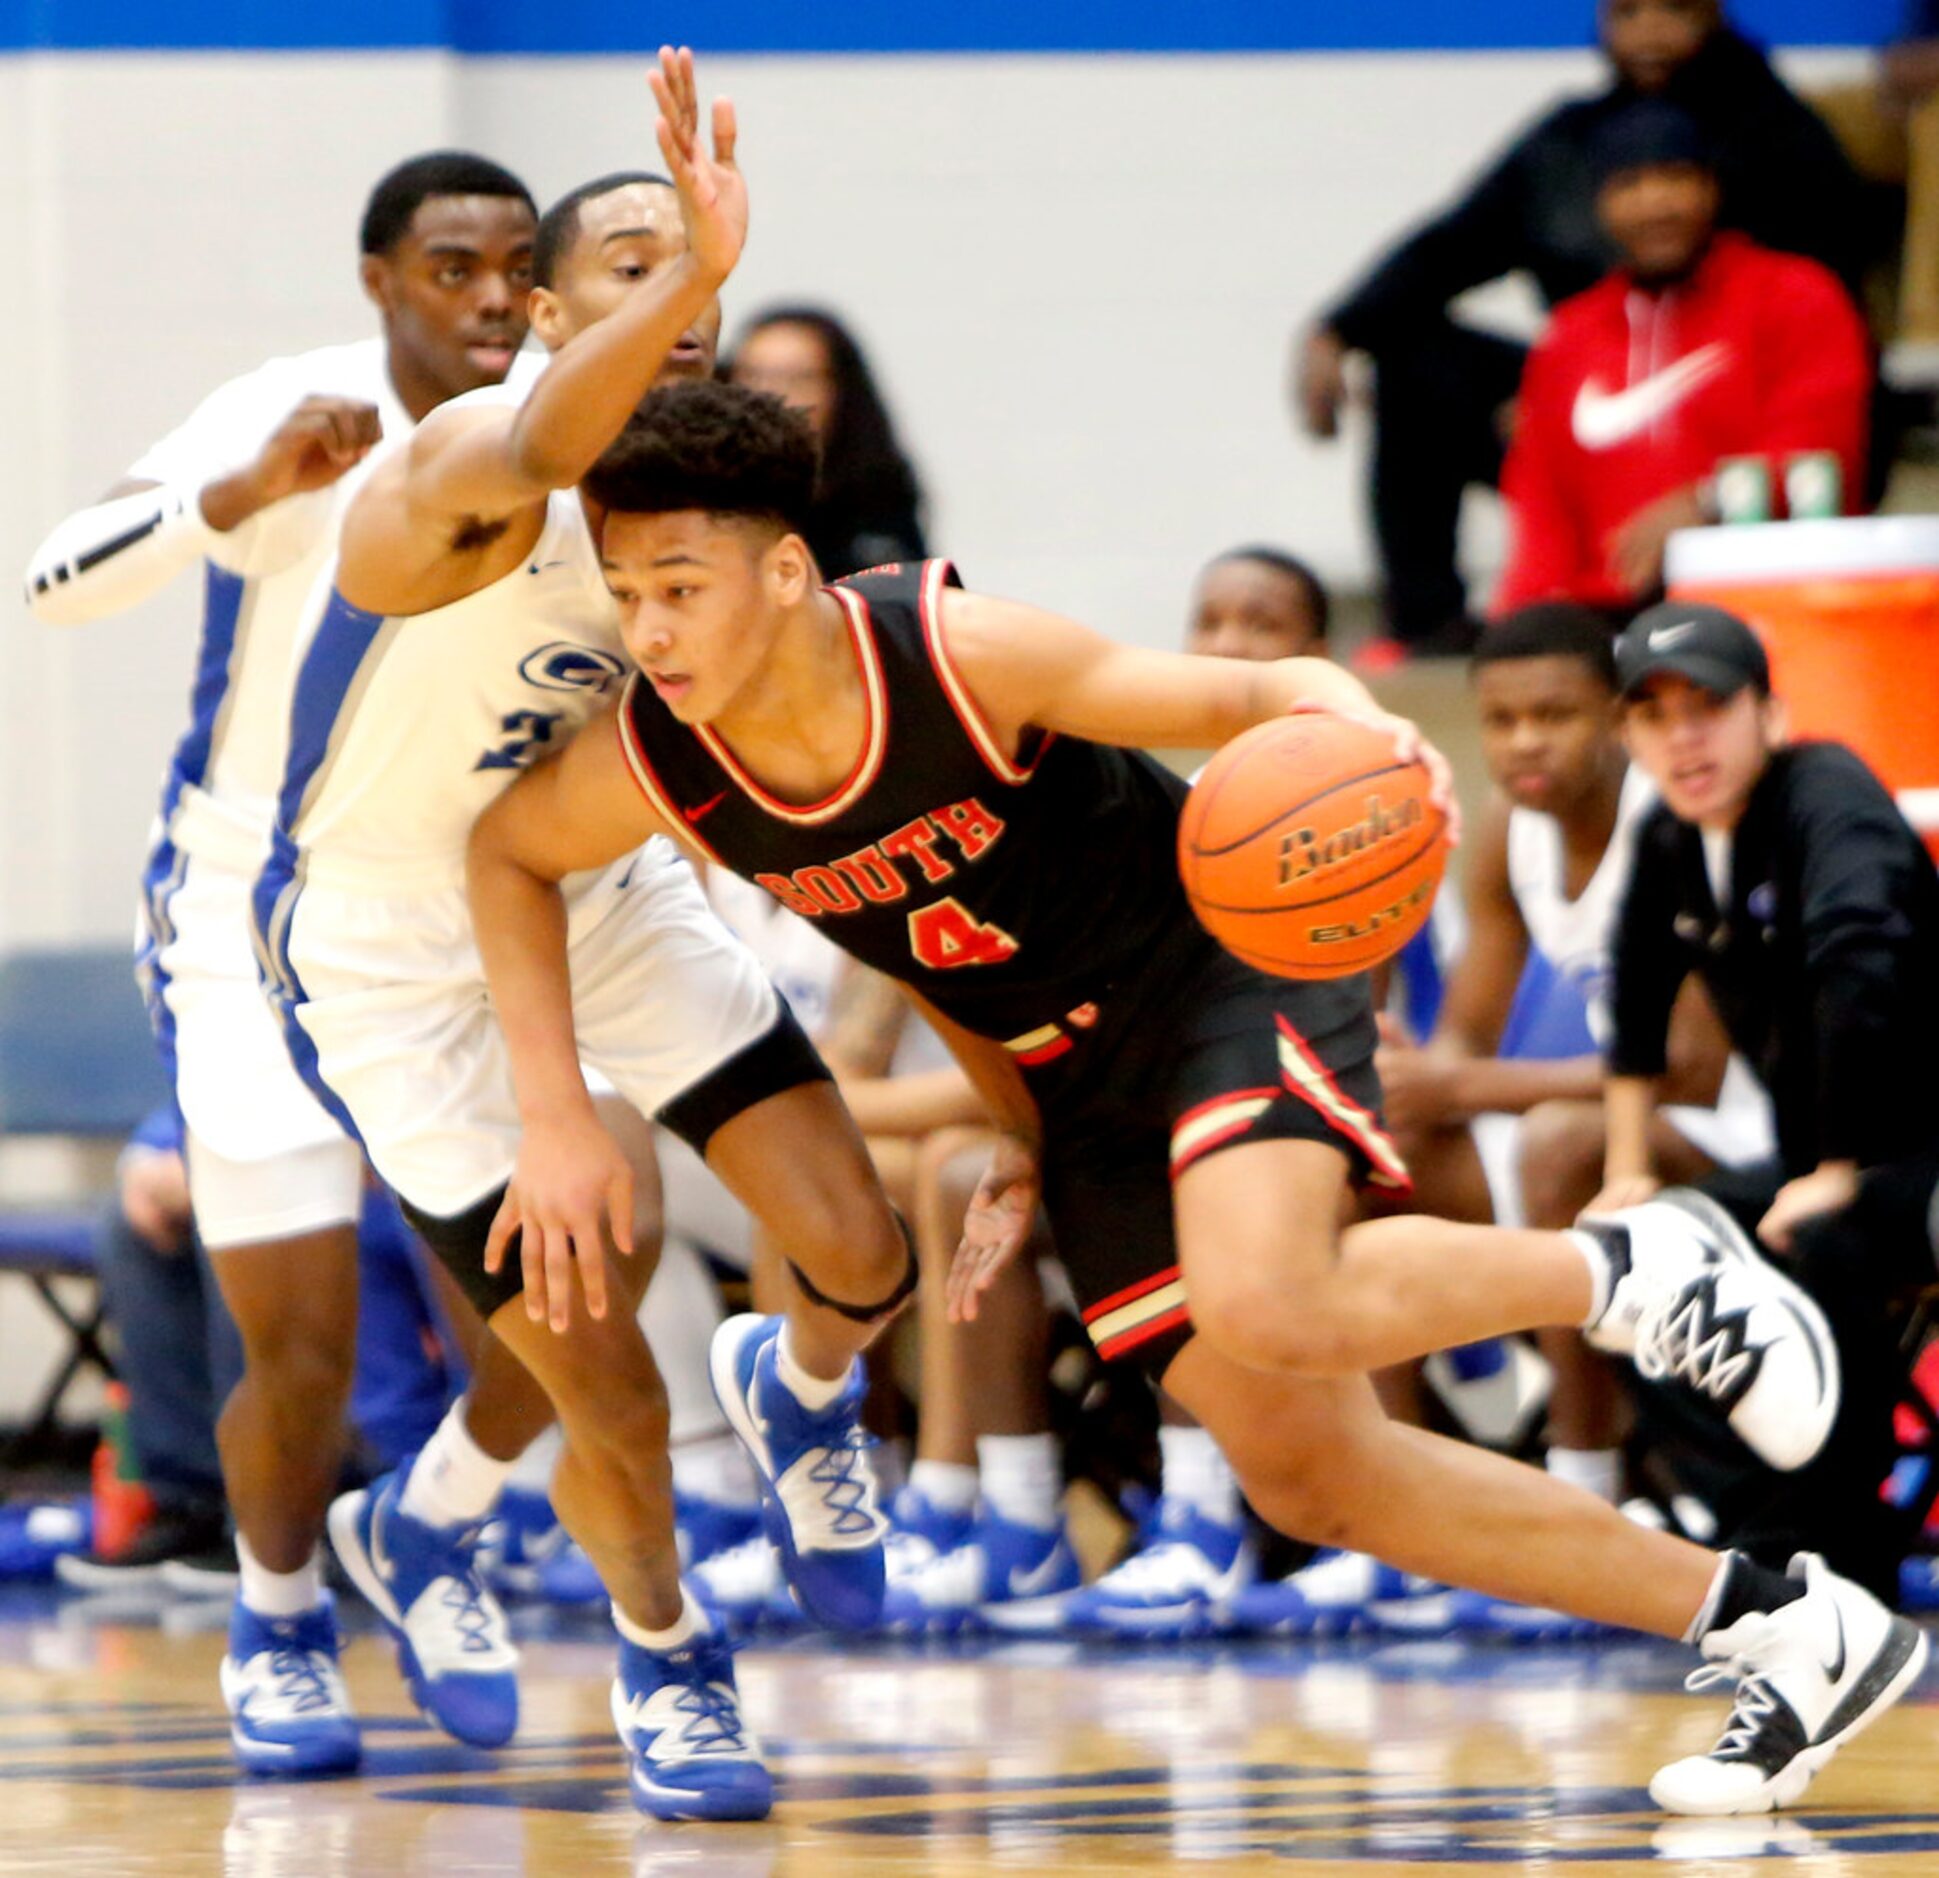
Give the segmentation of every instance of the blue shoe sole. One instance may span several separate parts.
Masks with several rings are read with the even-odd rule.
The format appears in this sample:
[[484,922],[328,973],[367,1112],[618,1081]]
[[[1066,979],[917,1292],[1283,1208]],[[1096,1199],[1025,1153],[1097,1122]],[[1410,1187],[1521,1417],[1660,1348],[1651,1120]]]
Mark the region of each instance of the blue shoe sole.
[[354,1771],[361,1763],[362,1747],[360,1735],[353,1731],[348,1739],[320,1740],[308,1743],[269,1743],[244,1735],[240,1729],[232,1726],[231,1739],[238,1763],[247,1774],[259,1778],[306,1778]]
[[758,1821],[767,1818],[773,1809],[773,1788],[771,1779],[759,1785],[688,1788],[658,1786],[640,1773],[636,1763],[628,1784],[637,1809],[660,1820]]

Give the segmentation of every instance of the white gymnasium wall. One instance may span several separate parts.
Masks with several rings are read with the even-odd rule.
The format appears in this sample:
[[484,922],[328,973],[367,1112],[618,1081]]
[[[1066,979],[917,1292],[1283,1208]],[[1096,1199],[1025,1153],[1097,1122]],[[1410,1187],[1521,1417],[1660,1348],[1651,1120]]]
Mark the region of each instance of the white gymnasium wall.
[[[1364,583],[1369,561],[1359,509],[1360,438],[1323,448],[1293,435],[1282,394],[1289,333],[1386,238],[1432,203],[1550,97],[1594,78],[1588,53],[1146,58],[746,57],[709,62],[702,78],[740,103],[756,222],[729,321],[776,295],[824,297],[850,313],[869,344],[933,495],[935,538],[980,584],[1060,606],[1131,640],[1171,642],[1193,570],[1218,547],[1259,535],[1305,551],[1338,583]],[[467,144],[506,159],[546,198],[591,172],[655,160],[643,70],[631,59],[452,59],[425,55],[35,55],[0,59],[0,236],[22,262],[1,318],[0,564],[18,570],[44,527],[96,492],[215,383],[263,358],[367,331],[354,271],[354,224],[370,181],[397,156],[442,142]],[[64,633],[34,624],[10,584],[0,591],[0,944],[125,933],[145,821],[186,696],[195,596],[191,582],[125,620]],[[1814,53],[1803,72],[1852,69],[1855,58]]]

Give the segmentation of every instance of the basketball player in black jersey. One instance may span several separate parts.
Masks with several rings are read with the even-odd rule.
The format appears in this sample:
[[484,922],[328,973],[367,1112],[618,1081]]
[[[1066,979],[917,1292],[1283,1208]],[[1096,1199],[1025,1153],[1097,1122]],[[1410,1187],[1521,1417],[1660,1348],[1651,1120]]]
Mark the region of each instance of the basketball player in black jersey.
[[[1717,1347],[1705,1380],[1741,1435],[1781,1467],[1816,1453],[1836,1407],[1836,1360],[1816,1308],[1701,1203],[1659,1199],[1576,1233],[1513,1232],[1409,1217],[1340,1229],[1355,1184],[1407,1178],[1378,1118],[1374,1021],[1364,980],[1296,984],[1259,975],[1219,950],[1191,918],[1172,858],[1182,786],[1138,749],[1210,746],[1302,703],[1380,716],[1357,681],[1317,660],[1248,664],[1125,648],[1043,610],[961,591],[945,562],[892,566],[822,589],[800,531],[815,477],[810,433],[777,400],[714,384],[659,390],[585,485],[636,674],[618,708],[504,795],[477,825],[470,855],[475,924],[496,1003],[520,1011],[514,1074],[550,1086],[577,1074],[557,882],[666,832],[757,882],[917,995],[1003,1127],[951,1277],[951,1304],[963,1314],[1023,1239],[1041,1194],[1092,1336],[1105,1356],[1134,1356],[1214,1432],[1260,1513],[1296,1537],[1368,1551],[1418,1574],[1699,1644],[1752,1705],[1780,1699],[1798,1718],[1776,1767],[1729,1766],[1734,1725],[1713,1757],[1720,1778],[1664,1788],[1689,1810],[1734,1811],[1792,1800],[1838,1744],[1910,1686],[1924,1658],[1921,1634],[1810,1558],[1791,1577],[1631,1524],[1606,1503],[1530,1468],[1382,1419],[1364,1371],[1450,1345],[1550,1324],[1581,1324],[1602,1347],[1670,1368],[1693,1335]],[[591,1121],[578,1135],[526,1139],[515,1184],[525,1219],[597,1245],[601,1150]]]

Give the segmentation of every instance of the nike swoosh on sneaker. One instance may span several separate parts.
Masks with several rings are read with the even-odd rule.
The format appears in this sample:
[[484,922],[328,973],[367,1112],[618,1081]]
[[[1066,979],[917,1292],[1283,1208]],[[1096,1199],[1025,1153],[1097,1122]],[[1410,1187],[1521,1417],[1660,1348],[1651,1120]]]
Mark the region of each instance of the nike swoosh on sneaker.
[[1847,1656],[1846,1641],[1841,1612],[1834,1603],[1833,1608],[1834,1619],[1837,1629],[1836,1651],[1834,1660],[1825,1662],[1822,1666],[1834,1686],[1841,1680],[1845,1671]]
[[395,1576],[393,1563],[382,1537],[383,1524],[380,1509],[373,1504],[370,1531],[370,1542],[369,1551],[373,1567],[379,1579],[388,1584]]
[[1725,367],[1731,354],[1727,342],[1714,341],[1618,392],[1606,391],[1595,377],[1583,380],[1571,409],[1571,428],[1578,445],[1587,450],[1607,450],[1642,433]]
[[1008,1575],[1008,1591],[1012,1598],[1027,1598],[1045,1594],[1054,1588],[1056,1580],[1063,1568],[1060,1546],[1054,1544],[1043,1560],[1029,1569],[1013,1566]]

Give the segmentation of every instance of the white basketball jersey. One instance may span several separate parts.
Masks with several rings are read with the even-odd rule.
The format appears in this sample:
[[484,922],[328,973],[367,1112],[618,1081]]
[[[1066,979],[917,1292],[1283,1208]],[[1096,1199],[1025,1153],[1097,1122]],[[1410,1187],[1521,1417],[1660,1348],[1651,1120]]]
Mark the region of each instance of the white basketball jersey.
[[1655,790],[1638,766],[1630,765],[1622,784],[1614,827],[1600,863],[1580,893],[1571,900],[1565,893],[1565,859],[1561,829],[1555,818],[1539,811],[1512,807],[1508,818],[1507,849],[1510,886],[1533,945],[1561,975],[1575,983],[1585,997],[1591,1034],[1599,1044],[1607,1042],[1611,1021],[1609,989],[1615,933],[1632,866],[1637,829],[1657,800]]
[[[284,765],[291,684],[317,578],[334,551],[341,519],[368,465],[324,489],[284,500],[244,525],[253,537],[246,559],[264,571],[244,573],[204,562],[204,608],[192,687],[190,722],[172,753],[161,808],[161,844],[253,878],[262,858]],[[131,466],[127,477],[193,491],[252,460],[290,412],[309,395],[339,396],[376,405],[387,444],[407,436],[414,427],[390,383],[383,340],[375,338],[273,360],[217,389],[184,422]],[[544,359],[524,354],[514,365],[512,384],[528,386]]]
[[[449,605],[410,617],[386,617],[351,606],[328,578],[319,583],[319,614],[296,680],[287,763],[278,796],[272,872],[295,867],[308,882],[358,892],[408,894],[462,885],[467,837],[478,816],[529,763],[556,750],[618,685],[627,669],[616,614],[576,490],[552,493],[539,539],[521,564],[497,581]],[[517,393],[504,388],[469,395],[463,402],[515,402]]]

